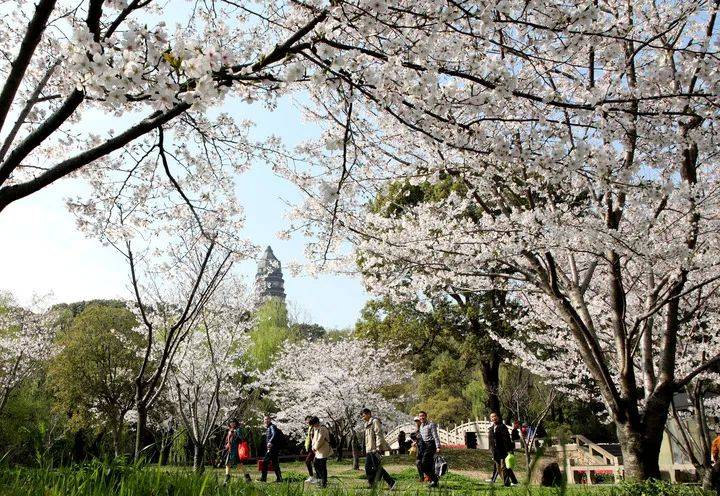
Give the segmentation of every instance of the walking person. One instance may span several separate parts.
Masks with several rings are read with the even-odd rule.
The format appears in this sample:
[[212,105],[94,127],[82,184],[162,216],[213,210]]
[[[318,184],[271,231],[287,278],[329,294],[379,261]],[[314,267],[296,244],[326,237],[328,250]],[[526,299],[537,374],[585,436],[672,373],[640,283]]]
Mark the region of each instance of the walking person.
[[424,482],[424,475],[422,467],[422,458],[424,450],[424,443],[422,439],[419,434],[420,426],[420,418],[416,416],[413,420],[414,420],[416,428],[415,432],[411,434],[411,438],[415,445],[415,463],[419,476],[420,482]]
[[370,409],[364,408],[361,412],[361,416],[365,424],[365,449],[366,453],[365,470],[370,488],[375,487],[376,482],[382,478],[388,485],[391,490],[395,488],[396,482],[381,465],[381,453],[389,447],[383,434],[381,421],[378,418],[373,416]]
[[505,486],[510,486],[510,480],[506,477],[505,464],[505,460],[511,448],[511,441],[510,434],[506,426],[502,423],[498,414],[494,412],[489,416],[492,423],[488,435],[489,447],[494,463],[493,483],[495,481],[495,477],[500,476]]
[[421,463],[422,470],[425,477],[429,477],[430,481],[429,487],[437,487],[439,479],[435,469],[435,455],[440,453],[440,440],[436,424],[428,419],[426,412],[422,411],[417,415],[420,421],[419,436],[423,443],[424,447]]
[[275,424],[272,422],[272,418],[268,414],[264,418],[264,424],[266,428],[266,451],[263,459],[263,463],[260,482],[266,482],[267,478],[268,467],[271,462],[272,464],[276,478],[276,482],[282,482],[282,478],[279,460],[279,452],[282,434]]
[[239,466],[240,472],[243,473],[244,477],[247,482],[251,481],[250,476],[246,470],[242,460],[240,460],[239,449],[241,443],[244,439],[237,420],[233,419],[228,423],[228,430],[225,437],[225,484],[227,485],[230,480],[230,470],[236,466]]
[[406,431],[401,430],[398,434],[397,440],[398,444],[398,454],[403,455],[401,454],[406,454],[407,450],[406,439],[407,441],[407,436],[405,432]]
[[327,469],[327,459],[332,456],[333,450],[330,441],[330,433],[327,427],[321,424],[318,417],[311,417],[310,424],[313,432],[312,437],[311,448],[315,455],[314,460],[315,473],[320,487],[324,489],[327,485],[328,474]]
[[314,476],[313,466],[313,462],[315,457],[315,453],[312,447],[312,443],[313,427],[310,422],[313,417],[309,415],[305,417],[305,421],[308,426],[305,439],[304,446],[305,450],[307,454],[305,460],[305,464],[309,474],[309,477],[304,481],[308,483],[313,483],[318,482]]

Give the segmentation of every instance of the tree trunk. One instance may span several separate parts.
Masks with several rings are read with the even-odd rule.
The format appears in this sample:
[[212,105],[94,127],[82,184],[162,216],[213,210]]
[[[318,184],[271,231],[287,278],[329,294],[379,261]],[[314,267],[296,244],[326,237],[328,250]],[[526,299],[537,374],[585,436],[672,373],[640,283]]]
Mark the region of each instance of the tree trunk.
[[494,412],[501,416],[499,392],[500,384],[499,372],[500,366],[500,359],[498,355],[494,354],[492,358],[488,360],[481,360],[480,362],[483,381],[487,392],[486,407],[490,413]]
[[193,467],[194,472],[202,472],[204,469],[204,447],[197,442],[194,446]]
[[696,467],[697,472],[698,470],[698,475],[701,481],[702,489],[706,491],[713,491],[712,482],[712,468],[703,466],[704,467]]
[[147,424],[147,410],[145,405],[140,402],[136,402],[137,418],[134,460],[139,461],[143,447],[142,445]]
[[360,470],[360,448],[356,433],[354,431],[351,438],[351,445],[353,461],[353,470]]
[[659,456],[664,430],[664,426],[658,429],[646,428],[643,432],[627,423],[616,425],[617,434],[622,450],[624,471],[626,480],[644,480],[652,478],[660,479]]
[[2,393],[0,393],[0,412],[1,414],[4,409],[6,404],[9,396],[10,390],[10,388],[5,387],[7,388],[3,388]]
[[120,441],[120,428],[116,426],[112,428],[112,437],[113,449],[115,458],[119,457]]
[[337,461],[341,461],[344,453],[345,437],[341,437],[337,437],[337,450],[336,455],[337,455],[336,459]]

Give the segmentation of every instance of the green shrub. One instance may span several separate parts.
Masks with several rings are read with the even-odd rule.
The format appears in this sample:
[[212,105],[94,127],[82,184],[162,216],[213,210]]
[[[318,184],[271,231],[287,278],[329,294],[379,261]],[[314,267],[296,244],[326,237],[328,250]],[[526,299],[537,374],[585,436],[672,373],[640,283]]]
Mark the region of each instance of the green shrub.
[[703,496],[709,493],[696,486],[689,486],[676,484],[672,484],[668,482],[656,480],[652,480],[644,482],[623,482],[611,488],[611,492],[612,496],[664,496],[668,495],[677,496]]

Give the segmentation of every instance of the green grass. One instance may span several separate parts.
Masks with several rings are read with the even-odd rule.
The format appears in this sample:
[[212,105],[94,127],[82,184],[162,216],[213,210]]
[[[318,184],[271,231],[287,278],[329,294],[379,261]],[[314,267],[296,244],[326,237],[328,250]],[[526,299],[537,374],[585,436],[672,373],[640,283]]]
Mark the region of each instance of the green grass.
[[[449,467],[456,470],[471,470],[491,473],[493,469],[493,461],[489,451],[483,450],[457,449],[445,449],[441,453],[448,463]],[[391,455],[384,458],[384,463],[393,465],[397,464],[401,465],[414,463],[414,459],[409,455]],[[518,466],[516,472],[525,472],[525,463],[523,455],[519,451],[516,455]]]
[[[117,462],[104,463],[96,461],[82,466],[57,469],[36,469],[24,468],[0,470],[0,496],[271,496],[369,496],[390,494],[383,485],[374,492],[367,488],[362,471],[356,471],[347,463],[329,463],[330,480],[328,490],[302,483],[306,476],[303,463],[287,464],[283,466],[285,482],[281,484],[253,482],[245,483],[236,471],[229,485],[223,486],[223,470],[207,469],[202,475],[183,468],[161,468],[132,466]],[[465,475],[462,471],[452,472],[442,479],[440,489],[431,490],[419,482],[414,467],[397,465],[401,460],[387,460],[397,462],[387,466],[398,481],[398,488],[392,495],[411,496],[454,496],[458,495],[541,496],[705,496],[699,488],[655,482],[637,485],[629,484],[590,487],[582,486],[569,486],[565,488],[544,488],[532,486],[520,486],[509,488],[487,484],[476,477]],[[253,478],[257,479],[257,472],[248,467]]]

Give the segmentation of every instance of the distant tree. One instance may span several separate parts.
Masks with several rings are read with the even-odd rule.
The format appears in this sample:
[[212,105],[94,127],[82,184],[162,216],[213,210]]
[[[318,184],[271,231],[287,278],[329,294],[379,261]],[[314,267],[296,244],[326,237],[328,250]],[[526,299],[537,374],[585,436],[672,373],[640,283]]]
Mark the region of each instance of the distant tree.
[[256,310],[254,317],[257,325],[250,331],[251,344],[248,353],[248,358],[255,367],[262,371],[268,369],[273,363],[273,358],[287,340],[297,335],[291,328],[289,323],[287,307],[280,299],[271,298]]
[[[0,418],[0,452],[7,460],[11,460],[15,464],[31,464],[36,461],[37,449],[44,451],[48,448],[60,450],[69,446],[62,444],[66,439],[65,416],[53,412],[54,399],[43,378],[45,371],[41,368],[37,368],[34,373],[19,384],[8,398]],[[48,461],[47,455],[44,461]]]
[[36,298],[30,309],[22,308],[14,301],[10,295],[0,295],[0,414],[5,406],[10,395],[17,386],[34,372],[40,365],[48,360],[58,352],[58,347],[54,342],[54,338],[57,327],[57,314],[48,309],[42,298]]
[[[371,300],[364,309],[355,329],[356,336],[370,339],[393,349],[398,357],[409,358],[418,372],[425,373],[430,369],[436,357],[444,352],[459,362],[455,365],[463,371],[452,376],[459,380],[456,396],[460,395],[476,370],[480,374],[485,392],[481,399],[474,391],[472,397],[484,401],[484,412],[500,411],[498,392],[500,385],[500,364],[507,354],[492,337],[494,331],[505,336],[513,331],[503,317],[506,311],[513,308],[505,301],[505,293],[501,291],[490,291],[480,294],[455,294],[462,304],[458,303],[448,295],[444,298],[430,300],[395,302],[388,299]],[[470,409],[461,409],[463,417],[470,414]]]
[[[374,346],[367,340],[347,339],[332,342],[289,343],[283,349],[276,362],[268,372],[270,397],[279,408],[277,415],[278,423],[294,436],[301,438],[305,430],[304,417],[309,414],[317,415],[323,422],[327,423],[341,446],[349,439],[355,453],[360,452],[356,429],[360,410],[365,407],[371,408],[387,423],[403,419],[404,415],[397,410],[393,401],[383,395],[383,388],[409,381],[411,373],[403,364],[391,358],[389,349]],[[343,454],[340,448],[338,458]]]
[[56,304],[51,307],[53,310],[61,313],[68,312],[71,318],[77,317],[80,314],[87,308],[91,306],[99,306],[104,307],[119,308],[123,309],[127,308],[127,304],[125,301],[117,299],[93,299],[91,300],[85,300],[77,302]]
[[70,427],[74,429],[91,428],[101,432],[109,432],[115,456],[120,454],[125,415],[132,409],[135,398],[134,380],[141,361],[141,352],[143,348],[143,337],[135,329],[137,322],[132,312],[125,308],[92,304],[73,319],[71,327],[62,334],[58,341],[63,350],[51,363],[49,371],[50,386],[56,398],[55,409],[70,415]]
[[318,324],[299,323],[291,326],[294,333],[299,337],[311,341],[321,339],[325,337],[327,333],[326,329],[322,326]]
[[242,292],[234,285],[221,287],[202,311],[197,326],[180,346],[177,359],[171,367],[172,383],[166,392],[181,421],[188,439],[193,447],[193,468],[197,471],[203,470],[206,449],[212,437],[229,417],[239,411],[246,412],[251,406],[250,395],[254,389],[250,378],[251,374],[244,356],[248,349],[249,337],[247,332],[250,325],[246,304],[242,297]]
[[505,367],[500,397],[504,409],[509,412],[512,419],[521,421],[529,427],[527,435],[520,440],[527,467],[531,466],[531,458],[540,427],[549,414],[553,403],[558,397],[558,391],[542,383],[540,379],[534,376],[528,371],[518,367]]

